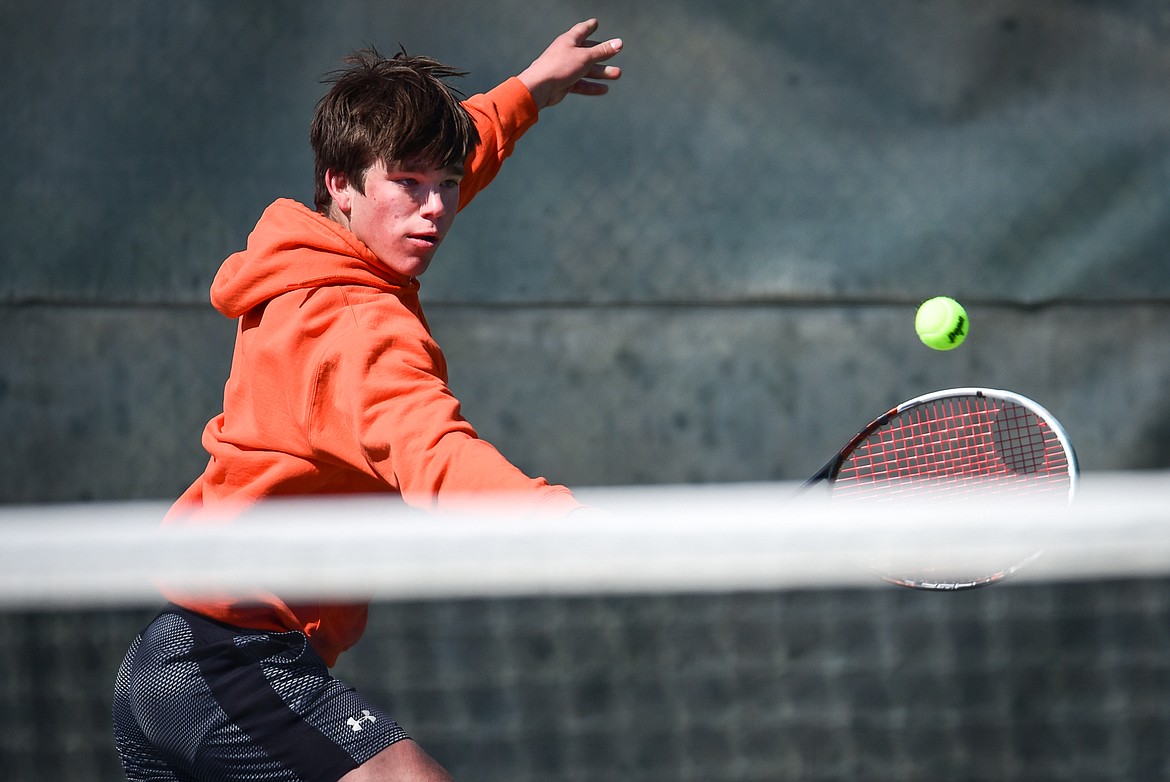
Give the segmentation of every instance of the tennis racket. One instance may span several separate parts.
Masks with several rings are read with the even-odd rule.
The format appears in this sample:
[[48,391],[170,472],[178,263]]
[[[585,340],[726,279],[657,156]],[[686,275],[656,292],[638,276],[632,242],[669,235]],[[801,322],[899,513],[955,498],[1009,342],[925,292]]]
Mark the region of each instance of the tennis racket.
[[[871,502],[950,502],[973,498],[1048,500],[1067,504],[1074,495],[1078,477],[1077,457],[1062,426],[1048,411],[1030,399],[1013,392],[979,388],[953,388],[913,398],[884,413],[863,429],[804,485],[827,485],[832,501]],[[894,584],[927,590],[956,590],[984,586],[1010,576],[1038,556],[1039,551],[1028,551],[1000,567],[971,571],[961,562],[940,563],[917,572],[892,574],[875,567],[882,578]]]

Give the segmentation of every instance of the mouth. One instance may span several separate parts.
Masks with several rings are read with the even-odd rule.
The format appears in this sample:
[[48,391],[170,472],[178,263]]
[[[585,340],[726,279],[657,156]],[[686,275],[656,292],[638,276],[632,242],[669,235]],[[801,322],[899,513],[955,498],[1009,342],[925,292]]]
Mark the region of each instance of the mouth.
[[439,234],[429,233],[419,233],[417,234],[409,234],[407,238],[411,241],[420,244],[430,247],[438,246],[440,239]]

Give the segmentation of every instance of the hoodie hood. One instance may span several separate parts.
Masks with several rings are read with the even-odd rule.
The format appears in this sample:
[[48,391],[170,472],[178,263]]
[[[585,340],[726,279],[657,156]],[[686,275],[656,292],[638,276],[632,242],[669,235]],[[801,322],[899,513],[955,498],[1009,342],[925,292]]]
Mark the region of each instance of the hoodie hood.
[[246,249],[227,258],[216,275],[211,288],[211,304],[224,315],[234,319],[275,297],[293,290],[314,288],[329,285],[358,284],[389,291],[417,290],[417,280],[397,274],[384,267],[371,250],[344,227],[291,199],[279,199],[268,207],[249,236]]

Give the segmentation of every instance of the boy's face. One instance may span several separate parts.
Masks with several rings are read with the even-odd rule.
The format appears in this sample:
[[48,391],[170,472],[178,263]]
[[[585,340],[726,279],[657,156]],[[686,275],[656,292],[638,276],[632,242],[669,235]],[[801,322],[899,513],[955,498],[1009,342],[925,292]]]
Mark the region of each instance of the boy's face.
[[342,181],[333,193],[335,205],[345,215],[347,226],[354,235],[369,247],[386,266],[402,275],[417,277],[425,272],[439,245],[452,225],[457,210],[460,182],[463,176],[462,167],[435,169],[417,165],[399,165],[389,170],[380,160],[367,170],[363,194],[351,183]]

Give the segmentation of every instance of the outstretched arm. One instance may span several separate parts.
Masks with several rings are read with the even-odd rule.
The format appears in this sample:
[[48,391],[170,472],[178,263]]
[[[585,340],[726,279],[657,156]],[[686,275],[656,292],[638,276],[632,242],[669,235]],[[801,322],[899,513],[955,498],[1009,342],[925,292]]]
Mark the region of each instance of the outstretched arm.
[[599,42],[588,39],[599,27],[598,19],[591,19],[577,24],[556,38],[542,54],[517,77],[529,90],[538,109],[543,109],[561,102],[570,93],[585,95],[602,95],[608,92],[608,85],[602,82],[618,79],[622,73],[619,67],[603,64],[622,50],[623,42],[619,37]]

